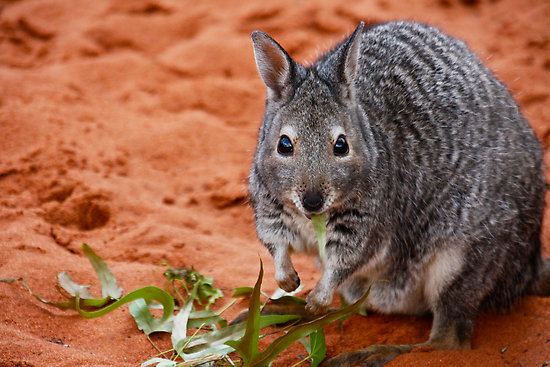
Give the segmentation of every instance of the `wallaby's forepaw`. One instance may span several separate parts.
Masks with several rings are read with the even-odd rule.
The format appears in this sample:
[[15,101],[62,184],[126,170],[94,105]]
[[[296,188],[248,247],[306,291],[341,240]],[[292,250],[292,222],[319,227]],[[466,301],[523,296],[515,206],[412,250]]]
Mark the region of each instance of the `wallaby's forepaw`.
[[299,287],[300,283],[300,279],[297,273],[293,268],[292,271],[279,276],[277,275],[276,274],[276,279],[278,286],[282,289],[287,292],[291,292],[295,290]]
[[315,289],[310,292],[306,298],[306,304],[305,308],[307,312],[313,315],[318,315],[326,313],[328,310],[331,302],[330,295],[327,298],[323,293],[316,291]]

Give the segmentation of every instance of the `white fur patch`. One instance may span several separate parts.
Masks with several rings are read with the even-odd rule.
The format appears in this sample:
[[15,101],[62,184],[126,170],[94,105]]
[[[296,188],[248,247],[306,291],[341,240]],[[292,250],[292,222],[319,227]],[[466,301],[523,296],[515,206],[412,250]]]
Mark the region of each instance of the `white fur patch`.
[[293,143],[294,144],[297,138],[297,134],[294,128],[295,127],[293,127],[289,125],[283,125],[280,131],[280,136],[285,135],[289,137]]
[[385,245],[369,262],[366,269],[365,275],[374,281],[376,281],[367,300],[367,307],[382,313],[417,314],[421,314],[427,311],[427,307],[422,292],[423,279],[416,274],[412,274],[408,281],[411,283],[403,289],[396,290],[384,280],[384,266],[387,260],[389,245]]
[[446,286],[447,286],[454,280],[456,276],[462,269],[464,262],[463,248],[458,246],[451,246],[437,252],[427,265],[426,269],[424,287],[424,296],[429,306],[433,307],[439,299],[439,296]]
[[[340,126],[335,126],[331,128],[331,133],[332,144],[334,144],[340,135],[342,135],[346,136],[346,134],[344,128]],[[339,157],[339,159],[350,159],[354,154],[354,147],[350,140],[346,137],[349,149],[349,153],[345,156],[343,157]]]
[[463,248],[455,246],[438,250],[428,262],[420,267],[416,272],[410,274],[407,285],[401,289],[394,289],[391,284],[384,283],[383,275],[384,259],[387,254],[387,248],[375,255],[366,266],[361,269],[360,274],[367,277],[375,282],[367,301],[367,308],[384,313],[421,314],[432,309],[437,302],[441,293],[455,278],[460,272],[464,263]]
[[331,128],[331,135],[333,143],[335,142],[340,135],[345,135],[345,131],[344,131],[343,127],[339,126],[335,126]]

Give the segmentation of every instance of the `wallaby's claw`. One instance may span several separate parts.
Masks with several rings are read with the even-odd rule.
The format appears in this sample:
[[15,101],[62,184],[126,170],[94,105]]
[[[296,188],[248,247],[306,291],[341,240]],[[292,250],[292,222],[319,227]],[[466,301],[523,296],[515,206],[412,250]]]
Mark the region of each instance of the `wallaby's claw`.
[[329,308],[328,306],[317,304],[315,304],[308,302],[305,308],[307,313],[314,316],[319,316],[328,312]]
[[306,304],[305,308],[306,312],[310,314],[315,316],[320,315],[326,313],[329,309],[330,304],[326,302],[321,298],[316,295],[318,294],[313,291],[306,297]]

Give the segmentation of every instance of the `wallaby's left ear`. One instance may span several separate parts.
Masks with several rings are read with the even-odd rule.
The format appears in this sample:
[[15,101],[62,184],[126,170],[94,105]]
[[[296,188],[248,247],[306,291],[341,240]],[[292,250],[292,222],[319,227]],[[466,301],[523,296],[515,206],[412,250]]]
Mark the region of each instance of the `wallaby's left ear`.
[[343,101],[353,99],[354,91],[354,82],[358,73],[364,23],[361,21],[352,34],[335,48],[328,57],[322,60],[316,67],[318,72],[321,77],[330,82],[339,90],[340,97]]
[[339,71],[340,81],[350,86],[355,79],[358,69],[363,30],[364,28],[364,22],[361,21],[344,45],[343,55],[343,59],[340,60]]

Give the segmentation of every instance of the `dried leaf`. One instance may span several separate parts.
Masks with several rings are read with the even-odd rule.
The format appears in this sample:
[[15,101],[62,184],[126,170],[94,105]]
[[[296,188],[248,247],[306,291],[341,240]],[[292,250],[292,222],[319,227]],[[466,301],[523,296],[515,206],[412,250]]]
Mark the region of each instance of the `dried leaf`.
[[[214,331],[198,335],[192,338],[187,339],[181,342],[187,344],[183,351],[184,360],[191,360],[209,355],[224,355],[234,351],[233,347],[223,344],[229,341],[235,341],[241,339],[245,333],[246,321],[241,323],[230,325]],[[266,316],[260,316],[259,325],[259,329],[278,324],[283,324],[290,321],[299,319],[301,316],[293,315],[270,315]]]
[[180,344],[187,336],[188,322],[190,314],[192,310],[193,304],[193,300],[189,299],[185,306],[180,311],[174,318],[174,326],[172,330],[171,340],[174,349],[178,355],[182,352],[178,347],[182,349],[185,344]]
[[143,299],[137,299],[130,304],[129,309],[130,313],[134,318],[139,329],[143,331],[147,335],[156,332],[171,332],[173,327],[173,318],[171,317],[165,320],[159,319],[154,317],[151,313],[148,306],[147,302]]
[[114,299],[119,299],[122,295],[122,289],[118,285],[115,278],[106,264],[99,256],[95,254],[95,253],[90,246],[84,243],[82,246],[83,251],[85,255],[88,259],[96,272],[101,284],[102,292],[102,297],[110,297]]
[[78,294],[81,299],[93,299],[94,297],[90,294],[88,290],[91,285],[82,285],[75,282],[72,279],[66,272],[59,272],[57,278],[58,276],[58,282],[59,286],[63,289],[70,295],[74,297]]
[[155,365],[155,367],[174,367],[178,364],[176,363],[178,362],[167,359],[161,358],[153,358],[144,362],[139,366],[141,367],[145,367]]
[[195,270],[170,268],[164,272],[164,276],[171,282],[182,281],[185,285],[184,289],[199,305],[203,305],[208,309],[215,301],[223,296],[223,292],[218,288],[214,287],[213,282],[213,278],[205,276]]

